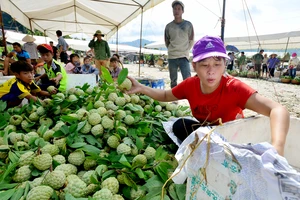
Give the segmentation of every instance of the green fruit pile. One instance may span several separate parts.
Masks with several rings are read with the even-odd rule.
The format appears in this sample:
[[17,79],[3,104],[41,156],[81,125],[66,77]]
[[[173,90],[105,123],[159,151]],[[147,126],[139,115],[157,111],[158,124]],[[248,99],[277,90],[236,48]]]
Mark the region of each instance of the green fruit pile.
[[[188,107],[156,101],[144,95],[127,95],[122,91],[129,88],[128,82],[118,86],[114,83],[109,83],[104,81],[101,86],[91,87],[87,84],[81,87],[71,88],[65,93],[57,93],[50,98],[36,103],[31,102],[21,107],[6,109],[6,103],[0,102],[0,134],[0,192],[2,197],[6,199],[74,199],[78,198],[83,199],[115,200],[130,199],[160,199],[162,187],[177,166],[177,162],[174,156],[177,148],[164,131],[161,122],[166,121],[171,117],[190,115]],[[185,199],[185,185],[175,185],[170,180],[164,190],[164,199]]]

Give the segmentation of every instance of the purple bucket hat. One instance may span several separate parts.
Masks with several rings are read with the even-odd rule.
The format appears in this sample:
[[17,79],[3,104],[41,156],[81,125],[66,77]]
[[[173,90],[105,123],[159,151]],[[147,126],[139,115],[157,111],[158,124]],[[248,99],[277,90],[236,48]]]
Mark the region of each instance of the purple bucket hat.
[[209,36],[205,36],[199,40],[194,44],[193,51],[193,62],[197,62],[206,58],[211,57],[223,57],[227,59],[231,59],[229,57],[226,53],[226,49],[225,49],[223,41],[218,37]]

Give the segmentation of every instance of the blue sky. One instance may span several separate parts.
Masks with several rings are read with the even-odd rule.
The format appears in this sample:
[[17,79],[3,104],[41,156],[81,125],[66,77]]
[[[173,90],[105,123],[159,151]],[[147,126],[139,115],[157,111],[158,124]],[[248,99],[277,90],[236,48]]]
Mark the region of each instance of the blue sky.
[[[255,35],[255,29],[258,35],[284,32],[300,30],[300,4],[298,0],[290,0],[286,1],[278,0],[227,0],[226,5],[225,20],[226,18],[225,31],[225,37],[242,36]],[[195,40],[196,40],[205,35],[220,35],[220,20],[223,0],[181,0],[185,5],[185,11],[183,15],[184,19],[191,21],[194,27],[195,35]],[[171,4],[173,0],[167,0],[150,10],[144,13],[143,30],[143,38],[152,41],[163,41],[163,35],[166,24],[173,20]],[[119,42],[132,41],[140,38],[140,26],[141,20],[139,15],[138,17],[119,30]],[[115,36],[110,39],[111,43],[116,40]],[[249,16],[248,9],[250,13]],[[252,22],[250,16],[251,14]]]

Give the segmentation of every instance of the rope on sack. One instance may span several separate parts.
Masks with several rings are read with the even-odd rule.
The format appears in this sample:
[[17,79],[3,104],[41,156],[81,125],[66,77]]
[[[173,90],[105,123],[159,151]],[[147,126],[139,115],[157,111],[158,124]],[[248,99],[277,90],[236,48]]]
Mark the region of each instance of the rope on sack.
[[[200,169],[201,173],[203,174],[204,178],[199,184],[199,187],[203,181],[204,179],[207,183],[206,170],[208,164],[210,151],[211,141],[211,140],[210,136],[217,127],[223,125],[221,117],[215,121],[219,121],[219,125],[213,128],[207,133],[205,135],[200,141],[201,142],[198,142],[199,140],[197,133],[195,136],[196,137],[194,141],[191,143],[189,145],[192,150],[191,152],[184,161],[182,165],[177,173],[171,175],[164,184],[162,188],[161,199],[162,200],[164,199],[164,189],[169,181],[181,172],[187,161],[193,154],[194,152],[201,144],[207,137],[207,143],[206,158],[205,162],[204,167]],[[192,196],[196,195],[193,192]],[[232,152],[231,153],[233,156]]]

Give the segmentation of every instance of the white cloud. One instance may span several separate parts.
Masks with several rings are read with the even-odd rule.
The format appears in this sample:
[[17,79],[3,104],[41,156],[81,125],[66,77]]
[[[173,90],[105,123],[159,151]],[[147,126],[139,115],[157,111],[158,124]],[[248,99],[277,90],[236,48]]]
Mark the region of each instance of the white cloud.
[[[277,0],[227,0],[226,2],[225,21],[225,37],[255,35],[255,29],[258,35],[276,33],[299,30],[300,26],[298,22],[300,18],[300,5],[297,0],[291,0],[287,1]],[[221,27],[219,19],[221,16],[222,4],[223,0],[182,0],[185,5],[185,11],[183,15],[183,18],[192,22],[195,32],[195,40],[199,39],[202,35],[220,35],[221,31]],[[173,20],[171,4],[173,0],[167,0],[150,10],[144,13],[143,28],[143,38],[148,40],[157,41],[163,40],[164,29],[166,24]],[[139,16],[124,27],[119,30],[119,41],[130,41],[139,39],[140,35],[140,28],[141,20]],[[246,5],[243,9],[243,2],[246,2],[251,15],[252,21],[251,21]],[[112,40],[116,40],[115,35]]]

